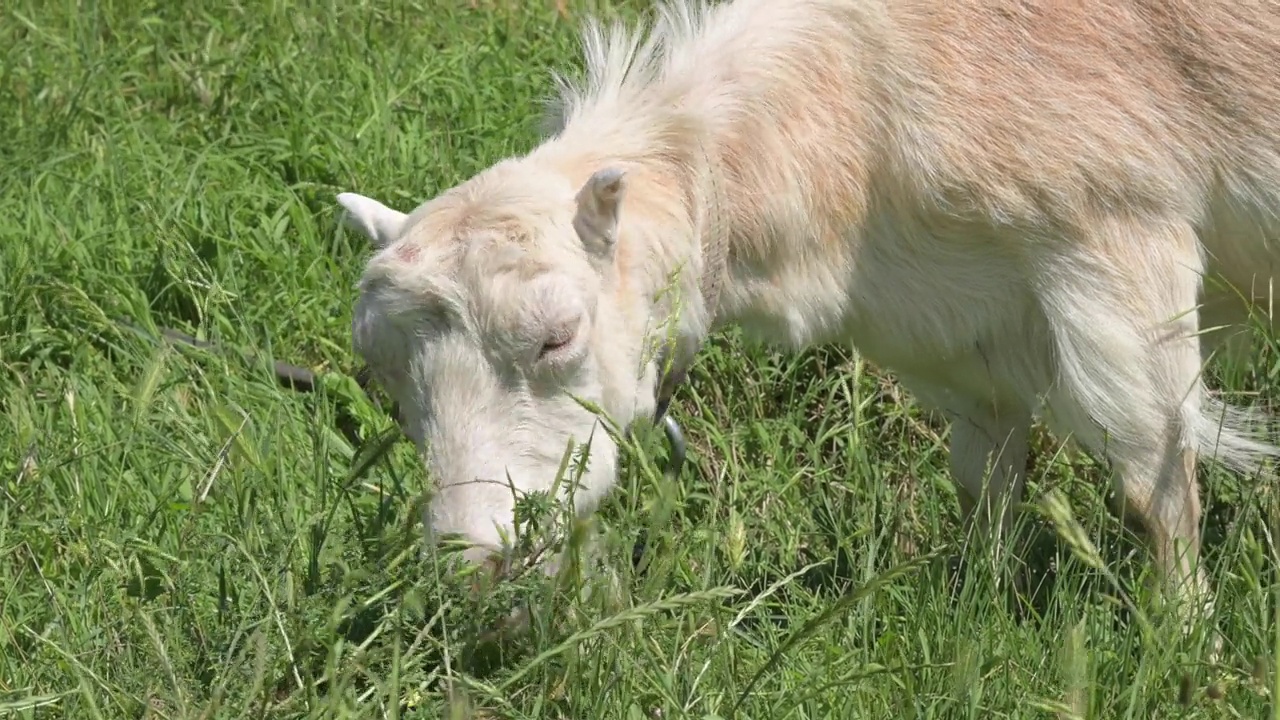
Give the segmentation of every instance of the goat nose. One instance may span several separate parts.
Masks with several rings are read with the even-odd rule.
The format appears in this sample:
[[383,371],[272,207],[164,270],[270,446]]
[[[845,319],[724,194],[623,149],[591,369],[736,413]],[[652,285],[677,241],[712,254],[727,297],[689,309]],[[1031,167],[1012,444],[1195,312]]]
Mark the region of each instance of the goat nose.
[[474,544],[468,547],[460,553],[461,558],[469,565],[490,566],[496,569],[501,565],[501,554],[495,551],[494,549],[484,545]]
[[479,546],[474,546],[462,552],[463,559],[470,565],[475,566],[471,573],[469,594],[473,600],[477,599],[505,577],[508,569],[507,564],[503,555],[487,547]]

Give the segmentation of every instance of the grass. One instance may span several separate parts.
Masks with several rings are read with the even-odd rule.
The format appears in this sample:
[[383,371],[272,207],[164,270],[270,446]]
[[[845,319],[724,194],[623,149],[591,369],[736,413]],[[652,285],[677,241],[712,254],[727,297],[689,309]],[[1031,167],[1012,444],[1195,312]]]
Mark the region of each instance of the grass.
[[[0,713],[20,718],[1039,718],[1260,718],[1273,716],[1278,603],[1273,489],[1206,471],[1207,549],[1226,643],[1220,664],[1206,663],[1204,631],[1182,639],[1144,584],[1141,549],[1105,510],[1101,467],[1038,435],[1027,519],[1017,536],[1030,561],[1032,585],[1016,593],[997,581],[1012,558],[988,559],[961,531],[946,468],[945,431],[886,376],[839,347],[788,356],[744,345],[732,332],[708,347],[673,408],[693,446],[681,478],[664,478],[656,433],[644,433],[598,526],[605,539],[601,572],[559,585],[524,578],[472,602],[449,566],[418,552],[415,501],[426,480],[406,441],[376,452],[394,425],[355,390],[348,330],[354,283],[369,249],[335,228],[335,193],[351,189],[406,208],[535,141],[539,103],[551,89],[549,69],[576,63],[574,27],[539,0],[496,6],[440,1],[100,3],[13,1],[0,11]],[[146,335],[163,326],[329,372],[317,393],[280,388],[266,363],[157,343]],[[476,638],[516,591],[531,593],[538,609],[528,636],[496,641]],[[1251,366],[1222,373],[1229,386],[1270,395],[1280,363],[1267,349]],[[359,439],[334,424],[343,412],[355,415]],[[634,14],[640,3],[599,10]]]

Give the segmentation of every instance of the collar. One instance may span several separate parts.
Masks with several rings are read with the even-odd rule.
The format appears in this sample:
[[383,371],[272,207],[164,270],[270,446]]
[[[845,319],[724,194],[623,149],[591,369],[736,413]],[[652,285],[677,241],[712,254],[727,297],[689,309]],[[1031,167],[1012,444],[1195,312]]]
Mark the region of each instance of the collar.
[[721,292],[727,267],[728,234],[719,221],[720,189],[716,169],[704,147],[700,145],[704,161],[698,217],[700,218],[698,234],[702,264],[698,285],[706,318],[702,339],[691,343],[682,341],[677,337],[660,352],[658,359],[661,374],[658,382],[654,420],[655,425],[664,420],[676,389],[686,382],[697,352],[701,349],[717,315]]

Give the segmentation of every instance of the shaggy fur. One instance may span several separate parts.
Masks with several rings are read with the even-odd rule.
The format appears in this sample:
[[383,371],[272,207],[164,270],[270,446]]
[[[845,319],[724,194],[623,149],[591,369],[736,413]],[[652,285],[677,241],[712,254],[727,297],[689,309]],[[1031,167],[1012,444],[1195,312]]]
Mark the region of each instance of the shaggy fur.
[[[588,513],[615,480],[616,451],[594,416],[565,396],[565,390],[595,402],[623,426],[652,410],[656,369],[646,347],[673,320],[681,343],[695,348],[714,328],[738,324],[748,335],[792,348],[830,342],[850,343],[952,419],[951,462],[966,517],[994,533],[1006,532],[1022,485],[1030,424],[1037,413],[1114,466],[1122,499],[1147,530],[1159,569],[1184,590],[1207,591],[1199,554],[1198,459],[1215,459],[1240,472],[1256,473],[1278,449],[1252,430],[1247,415],[1213,399],[1200,378],[1202,361],[1225,332],[1206,329],[1241,321],[1252,302],[1265,313],[1279,253],[1271,243],[1280,232],[1280,4],[1217,0],[745,0],[709,7],[679,0],[662,7],[651,33],[591,24],[584,36],[586,77],[562,82],[548,140],[403,214],[356,195],[341,196],[349,222],[381,247],[366,269],[354,324],[355,345],[406,409],[406,428],[425,454],[436,485],[428,525],[497,549],[500,529],[511,527],[512,490],[548,489],[569,438],[592,446],[577,508]],[[727,242],[726,276],[715,316],[700,303],[698,283],[704,251]],[[661,292],[679,269],[680,304]]]

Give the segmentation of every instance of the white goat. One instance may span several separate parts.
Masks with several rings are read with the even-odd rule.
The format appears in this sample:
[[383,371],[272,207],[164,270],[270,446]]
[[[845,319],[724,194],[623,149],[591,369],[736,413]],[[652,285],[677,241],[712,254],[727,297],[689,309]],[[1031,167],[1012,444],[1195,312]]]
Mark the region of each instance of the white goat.
[[[1280,254],[1268,243],[1280,233],[1280,4],[1217,0],[742,0],[710,7],[674,0],[649,34],[592,23],[585,33],[586,82],[562,81],[551,136],[523,157],[506,159],[405,214],[356,194],[339,195],[348,222],[378,247],[363,277],[354,322],[355,346],[403,408],[406,431],[420,447],[435,485],[426,521],[435,533],[458,533],[478,545],[468,558],[488,559],[512,524],[512,491],[548,490],[570,438],[592,448],[576,507],[589,513],[616,480],[616,445],[571,394],[593,401],[623,427],[656,409],[660,365],[646,350],[673,320],[678,370],[715,328],[736,324],[750,335],[793,348],[828,342],[850,343],[952,419],[951,466],[966,517],[993,534],[1006,532],[1022,486],[1030,426],[1037,411],[1115,467],[1122,501],[1142,520],[1160,570],[1183,591],[1208,592],[1200,557],[1197,457],[1214,457],[1236,471],[1255,473],[1278,449],[1248,428],[1243,413],[1211,398],[1200,377],[1211,327],[1240,322],[1268,293]],[[660,292],[680,267],[681,303]]]

